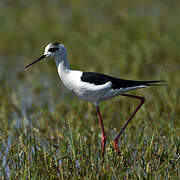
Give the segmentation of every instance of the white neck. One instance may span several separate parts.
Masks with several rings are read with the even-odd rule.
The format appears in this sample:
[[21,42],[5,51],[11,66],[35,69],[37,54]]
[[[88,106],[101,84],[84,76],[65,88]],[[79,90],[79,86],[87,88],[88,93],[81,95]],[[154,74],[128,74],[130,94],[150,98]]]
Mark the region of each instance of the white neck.
[[68,62],[67,55],[66,53],[64,56],[55,56],[54,59],[56,63],[58,70],[59,74],[69,72],[70,68],[70,66]]

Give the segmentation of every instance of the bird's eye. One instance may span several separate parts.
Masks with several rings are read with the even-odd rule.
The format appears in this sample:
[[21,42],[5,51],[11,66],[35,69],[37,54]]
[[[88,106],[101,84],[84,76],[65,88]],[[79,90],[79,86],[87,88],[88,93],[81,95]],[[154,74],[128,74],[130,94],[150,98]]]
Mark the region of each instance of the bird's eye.
[[51,48],[50,47],[49,52],[54,52],[59,49],[57,48]]

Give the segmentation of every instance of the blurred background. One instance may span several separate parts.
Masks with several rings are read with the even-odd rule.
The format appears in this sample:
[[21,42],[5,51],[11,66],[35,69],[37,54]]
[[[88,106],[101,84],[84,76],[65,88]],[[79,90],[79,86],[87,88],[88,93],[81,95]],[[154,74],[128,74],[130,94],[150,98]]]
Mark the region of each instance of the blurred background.
[[[67,49],[70,63],[72,68],[87,71],[96,71],[127,79],[152,80],[164,79],[168,81],[169,95],[172,99],[179,86],[179,56],[180,38],[179,27],[180,29],[179,13],[180,1],[155,1],[151,0],[147,1],[115,1],[112,3],[107,0],[101,1],[82,1],[60,0],[31,1],[25,0],[13,1],[9,0],[5,1],[1,0],[0,5],[0,74],[1,90],[10,96],[10,101],[14,96],[23,103],[24,99],[31,99],[33,103],[41,102],[47,96],[53,99],[45,99],[51,103],[57,103],[61,100],[55,97],[64,95],[64,90],[61,90],[62,87],[59,82],[59,78],[53,61],[40,62],[30,69],[25,70],[24,66],[43,54],[44,48],[48,43],[56,41],[63,43]],[[29,100],[25,100],[25,105],[28,105]],[[7,90],[3,91],[5,87]],[[40,100],[34,99],[34,97]]]
[[[180,126],[179,122],[180,114],[180,106],[179,102],[180,94],[180,20],[180,1],[176,0],[172,1],[168,0],[145,0],[125,1],[117,0],[113,1],[105,0],[102,1],[94,0],[85,1],[81,0],[18,0],[14,1],[10,0],[0,0],[0,125],[0,130],[1,142],[5,147],[24,142],[23,137],[39,132],[40,136],[45,137],[45,141],[60,143],[57,139],[63,139],[65,134],[68,116],[72,127],[77,128],[75,133],[79,133],[87,137],[93,136],[95,141],[100,131],[97,121],[96,112],[93,105],[80,101],[66,90],[62,85],[59,79],[54,61],[50,59],[42,61],[28,69],[24,69],[25,66],[43,54],[45,46],[51,42],[61,42],[66,47],[71,68],[86,71],[93,71],[107,74],[125,79],[142,80],[167,80],[167,87],[153,88],[146,90],[141,90],[135,93],[143,95],[147,98],[144,109],[137,116],[138,118],[142,114],[143,120],[138,120],[127,131],[130,137],[133,126],[138,133],[138,128],[142,127],[150,127],[149,133],[156,127],[160,137],[169,135],[180,136]],[[105,126],[110,137],[115,135],[119,128],[117,126],[122,126],[129,113],[135,107],[133,100],[122,103],[122,98],[117,98],[106,103],[103,103],[101,108],[105,123]],[[22,152],[20,148],[17,152]]]

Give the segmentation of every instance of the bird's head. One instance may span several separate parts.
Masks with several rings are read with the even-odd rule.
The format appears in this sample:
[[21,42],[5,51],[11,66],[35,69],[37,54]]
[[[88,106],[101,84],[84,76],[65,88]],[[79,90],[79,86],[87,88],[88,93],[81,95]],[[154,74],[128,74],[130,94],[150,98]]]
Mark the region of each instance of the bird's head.
[[57,42],[53,42],[55,43],[51,43],[46,46],[45,49],[44,55],[47,57],[53,57],[57,55],[59,56],[63,56],[67,53],[66,52],[64,45]]
[[67,55],[66,52],[66,50],[63,44],[60,44],[59,42],[56,42],[48,44],[45,48],[44,54],[39,58],[30,64],[25,67],[26,68],[27,68],[39,61],[45,58],[50,57],[54,57],[56,56],[63,57]]

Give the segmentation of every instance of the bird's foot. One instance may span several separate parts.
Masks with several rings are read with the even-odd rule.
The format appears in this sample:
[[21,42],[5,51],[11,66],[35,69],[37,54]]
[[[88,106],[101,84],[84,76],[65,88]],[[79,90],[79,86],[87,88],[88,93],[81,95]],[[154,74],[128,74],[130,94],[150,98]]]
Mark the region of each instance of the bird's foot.
[[102,141],[102,149],[103,153],[102,151],[103,155],[103,160],[104,158],[105,149],[106,141],[107,137],[105,136],[103,136]]
[[120,152],[117,141],[115,138],[114,143],[114,147],[118,155],[120,154]]

